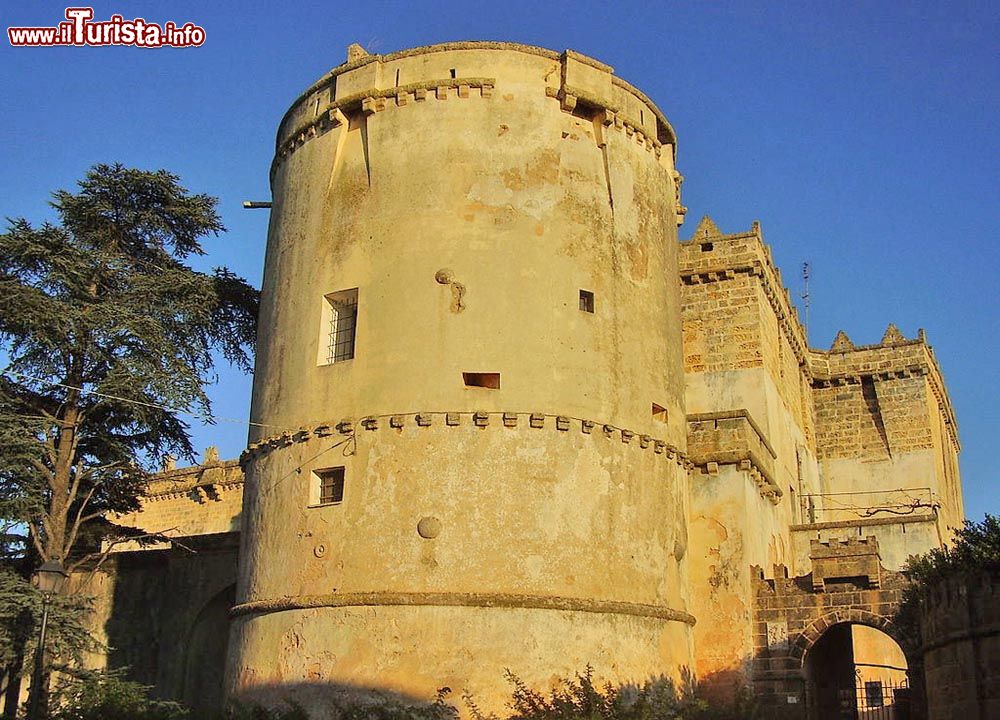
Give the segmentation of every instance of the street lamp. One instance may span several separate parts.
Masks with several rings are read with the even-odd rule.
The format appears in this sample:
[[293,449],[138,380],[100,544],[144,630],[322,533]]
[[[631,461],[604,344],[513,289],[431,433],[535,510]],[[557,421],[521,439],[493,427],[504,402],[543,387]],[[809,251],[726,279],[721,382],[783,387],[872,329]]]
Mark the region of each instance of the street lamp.
[[41,565],[32,577],[32,583],[42,594],[43,601],[42,616],[37,648],[35,654],[35,665],[30,690],[27,716],[28,720],[43,720],[47,715],[47,688],[42,688],[46,684],[44,657],[49,607],[52,595],[60,593],[68,577],[62,563],[57,560],[50,560]]

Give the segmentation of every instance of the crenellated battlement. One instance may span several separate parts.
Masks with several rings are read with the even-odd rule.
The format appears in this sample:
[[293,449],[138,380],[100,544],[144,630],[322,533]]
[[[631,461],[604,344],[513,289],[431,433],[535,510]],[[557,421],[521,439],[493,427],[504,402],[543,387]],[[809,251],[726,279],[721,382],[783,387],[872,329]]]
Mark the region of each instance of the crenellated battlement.
[[839,331],[829,351],[810,350],[809,359],[813,387],[817,389],[861,384],[865,378],[884,382],[917,378],[924,378],[937,404],[949,437],[956,450],[960,450],[955,413],[946,389],[939,365],[923,329],[918,330],[917,338],[907,339],[895,325],[890,322],[879,344],[855,345],[843,330]]
[[782,332],[792,348],[799,365],[808,369],[808,347],[806,335],[788,289],[783,284],[781,273],[774,261],[771,249],[764,241],[760,223],[755,221],[749,231],[730,234],[723,233],[709,216],[704,216],[690,239],[680,243],[679,266],[682,284],[690,286],[720,282],[742,275],[757,278]]
[[279,125],[271,177],[286,158],[315,137],[348,124],[352,116],[368,115],[390,108],[404,108],[432,99],[445,100],[451,97],[492,99],[499,82],[508,98],[512,87],[523,91],[525,78],[519,62],[490,62],[491,53],[519,54],[555,63],[539,75],[539,96],[557,99],[565,111],[585,110],[605,127],[621,131],[660,158],[662,150],[667,150],[667,163],[672,168],[676,152],[676,134],[662,112],[644,93],[615,75],[612,67],[569,49],[559,53],[533,46],[502,42],[455,42],[422,47],[384,55],[368,53],[355,44],[348,48],[348,61],[327,73],[295,100]]

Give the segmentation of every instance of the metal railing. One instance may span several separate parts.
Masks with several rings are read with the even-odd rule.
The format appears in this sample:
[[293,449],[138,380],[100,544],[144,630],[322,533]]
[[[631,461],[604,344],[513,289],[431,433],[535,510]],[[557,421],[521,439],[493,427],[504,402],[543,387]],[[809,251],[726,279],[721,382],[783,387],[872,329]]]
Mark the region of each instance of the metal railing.
[[808,494],[800,496],[800,523],[805,524],[900,517],[933,512],[941,506],[930,487],[919,487],[888,490]]

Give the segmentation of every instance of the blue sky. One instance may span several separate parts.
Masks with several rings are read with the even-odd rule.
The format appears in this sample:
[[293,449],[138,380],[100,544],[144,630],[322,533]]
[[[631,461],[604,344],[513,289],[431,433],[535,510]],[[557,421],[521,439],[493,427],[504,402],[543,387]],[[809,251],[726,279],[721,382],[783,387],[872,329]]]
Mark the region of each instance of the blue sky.
[[[967,514],[1000,513],[993,445],[1000,430],[1000,400],[997,389],[998,284],[990,268],[1000,267],[996,235],[1000,225],[998,90],[1000,86],[1000,6],[995,2],[678,3],[604,2],[357,2],[343,3],[151,2],[94,3],[97,20],[115,13],[161,23],[193,21],[207,30],[203,47],[181,50],[122,48],[11,48],[4,39],[0,48],[0,215],[45,220],[49,192],[72,186],[93,163],[118,161],[135,167],[171,169],[192,190],[217,195],[228,234],[207,241],[204,266],[225,264],[259,285],[268,212],[241,210],[243,199],[269,199],[267,176],[277,122],[297,93],[343,59],[351,41],[377,53],[450,40],[510,40],[558,49],[572,48],[601,59],[648,94],[663,110],[679,134],[678,165],[686,177],[683,200],[690,210],[683,236],[707,213],[727,232],[745,229],[758,218],[794,296],[801,292],[799,269],[805,260],[812,264],[810,341],[825,349],[842,327],[857,344],[877,342],[891,320],[909,337],[924,327],[945,373],[959,420]],[[240,420],[248,415],[249,379],[224,369],[212,394],[218,416]],[[7,1],[0,12],[3,26],[54,25],[63,18],[64,3]],[[245,425],[221,421],[216,427],[194,426],[196,445],[218,444],[223,456],[236,457],[245,443]]]

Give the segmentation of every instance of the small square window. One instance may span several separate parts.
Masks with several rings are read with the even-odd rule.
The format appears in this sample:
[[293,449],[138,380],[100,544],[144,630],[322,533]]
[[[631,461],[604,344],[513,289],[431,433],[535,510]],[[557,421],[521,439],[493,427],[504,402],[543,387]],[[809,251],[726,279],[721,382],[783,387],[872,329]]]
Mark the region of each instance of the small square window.
[[595,301],[593,292],[581,289],[579,292],[579,307],[580,311],[591,313],[595,313]]
[[652,403],[651,407],[651,411],[653,419],[662,422],[666,423],[668,419],[668,414],[666,408],[655,403]]
[[344,499],[345,481],[345,467],[334,467],[313,471],[314,495],[314,504],[324,505],[341,503]]

